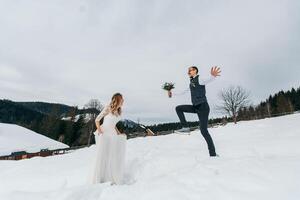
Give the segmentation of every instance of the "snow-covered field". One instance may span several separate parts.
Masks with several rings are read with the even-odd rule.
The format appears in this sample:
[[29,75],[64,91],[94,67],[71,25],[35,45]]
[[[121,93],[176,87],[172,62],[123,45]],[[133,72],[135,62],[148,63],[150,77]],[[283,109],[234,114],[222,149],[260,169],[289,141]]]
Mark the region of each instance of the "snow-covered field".
[[68,146],[62,143],[56,141],[27,129],[17,125],[10,124],[0,123],[0,156],[9,155],[13,152],[24,151],[26,151],[30,153],[37,152],[38,152],[43,149],[50,149],[48,150],[63,148],[68,148]]
[[67,155],[18,161],[0,161],[0,200],[7,200],[84,200],[97,199],[114,200],[118,199],[127,200],[227,200],[264,200],[268,199],[285,200],[300,200],[300,114],[256,121],[242,122],[237,125],[230,124],[224,127],[216,128],[210,130],[214,138],[220,158],[209,158],[204,140],[197,130],[191,136],[173,135],[133,139],[128,141],[127,162],[127,184],[119,186],[110,186],[110,184],[101,184],[90,186],[85,184],[86,178],[93,155],[94,147],[79,150]]

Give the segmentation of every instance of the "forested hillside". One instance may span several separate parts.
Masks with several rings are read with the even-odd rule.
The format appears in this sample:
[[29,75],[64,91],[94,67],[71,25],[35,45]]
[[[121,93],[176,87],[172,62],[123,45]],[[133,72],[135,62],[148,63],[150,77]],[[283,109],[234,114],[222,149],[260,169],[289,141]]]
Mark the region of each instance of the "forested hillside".
[[255,106],[251,106],[240,109],[239,113],[238,114],[238,119],[241,120],[246,120],[257,119],[279,115],[286,114],[284,113],[289,113],[300,110],[300,87],[296,89],[294,88],[290,89],[292,90],[285,91],[281,91],[273,95],[270,95],[269,98],[264,101],[262,101],[259,105]]
[[66,115],[72,118],[81,113],[85,112],[85,110],[79,110],[77,107],[73,107],[59,104],[55,104],[39,102],[15,102],[8,100],[0,100],[0,122],[7,123],[16,124],[25,127],[43,135],[62,142],[71,146],[81,145],[86,144],[89,136],[89,123],[85,123],[82,116],[79,117],[77,121],[66,120],[62,120],[61,117]]

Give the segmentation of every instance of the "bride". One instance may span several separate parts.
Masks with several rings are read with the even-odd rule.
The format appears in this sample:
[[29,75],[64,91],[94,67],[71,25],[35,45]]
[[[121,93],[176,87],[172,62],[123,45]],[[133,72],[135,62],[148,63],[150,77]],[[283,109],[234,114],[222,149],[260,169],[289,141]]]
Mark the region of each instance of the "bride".
[[[112,184],[122,184],[123,182],[125,159],[126,139],[127,139],[125,134],[121,134],[119,130],[117,129],[116,124],[120,121],[122,112],[122,107],[124,100],[120,93],[113,94],[113,96],[111,101],[109,105],[105,107],[101,113],[97,117],[95,121],[97,129],[95,133],[96,147],[96,155],[92,173],[89,179],[89,183],[93,184],[109,182]],[[100,121],[101,121],[104,120],[102,125],[100,125]]]

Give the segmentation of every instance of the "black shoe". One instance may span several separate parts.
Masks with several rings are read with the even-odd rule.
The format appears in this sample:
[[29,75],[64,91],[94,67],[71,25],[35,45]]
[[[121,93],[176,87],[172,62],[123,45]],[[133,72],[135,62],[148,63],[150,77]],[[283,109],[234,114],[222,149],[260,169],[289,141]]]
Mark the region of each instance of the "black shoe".
[[210,154],[210,157],[221,157],[219,155],[215,153],[216,154]]

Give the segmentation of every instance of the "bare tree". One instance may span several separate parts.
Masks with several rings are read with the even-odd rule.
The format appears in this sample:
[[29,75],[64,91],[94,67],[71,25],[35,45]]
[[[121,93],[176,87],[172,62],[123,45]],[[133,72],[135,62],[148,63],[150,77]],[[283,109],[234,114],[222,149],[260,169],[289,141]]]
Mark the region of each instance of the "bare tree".
[[91,99],[87,104],[85,104],[84,108],[87,109],[95,109],[99,111],[101,111],[103,108],[103,106],[99,100],[95,99]]
[[248,106],[250,102],[249,98],[250,94],[248,91],[240,86],[232,86],[220,92],[219,96],[221,100],[221,102],[219,106],[217,106],[217,109],[227,114],[234,119],[234,123],[237,123],[238,112],[240,109]]
[[104,107],[99,100],[95,99],[91,99],[84,107],[85,109],[89,109],[92,111],[89,114],[89,121],[88,123],[90,124],[89,131],[88,145],[90,145],[91,141],[91,138],[93,134],[93,132],[95,128],[95,120],[97,116],[98,113],[102,111]]

